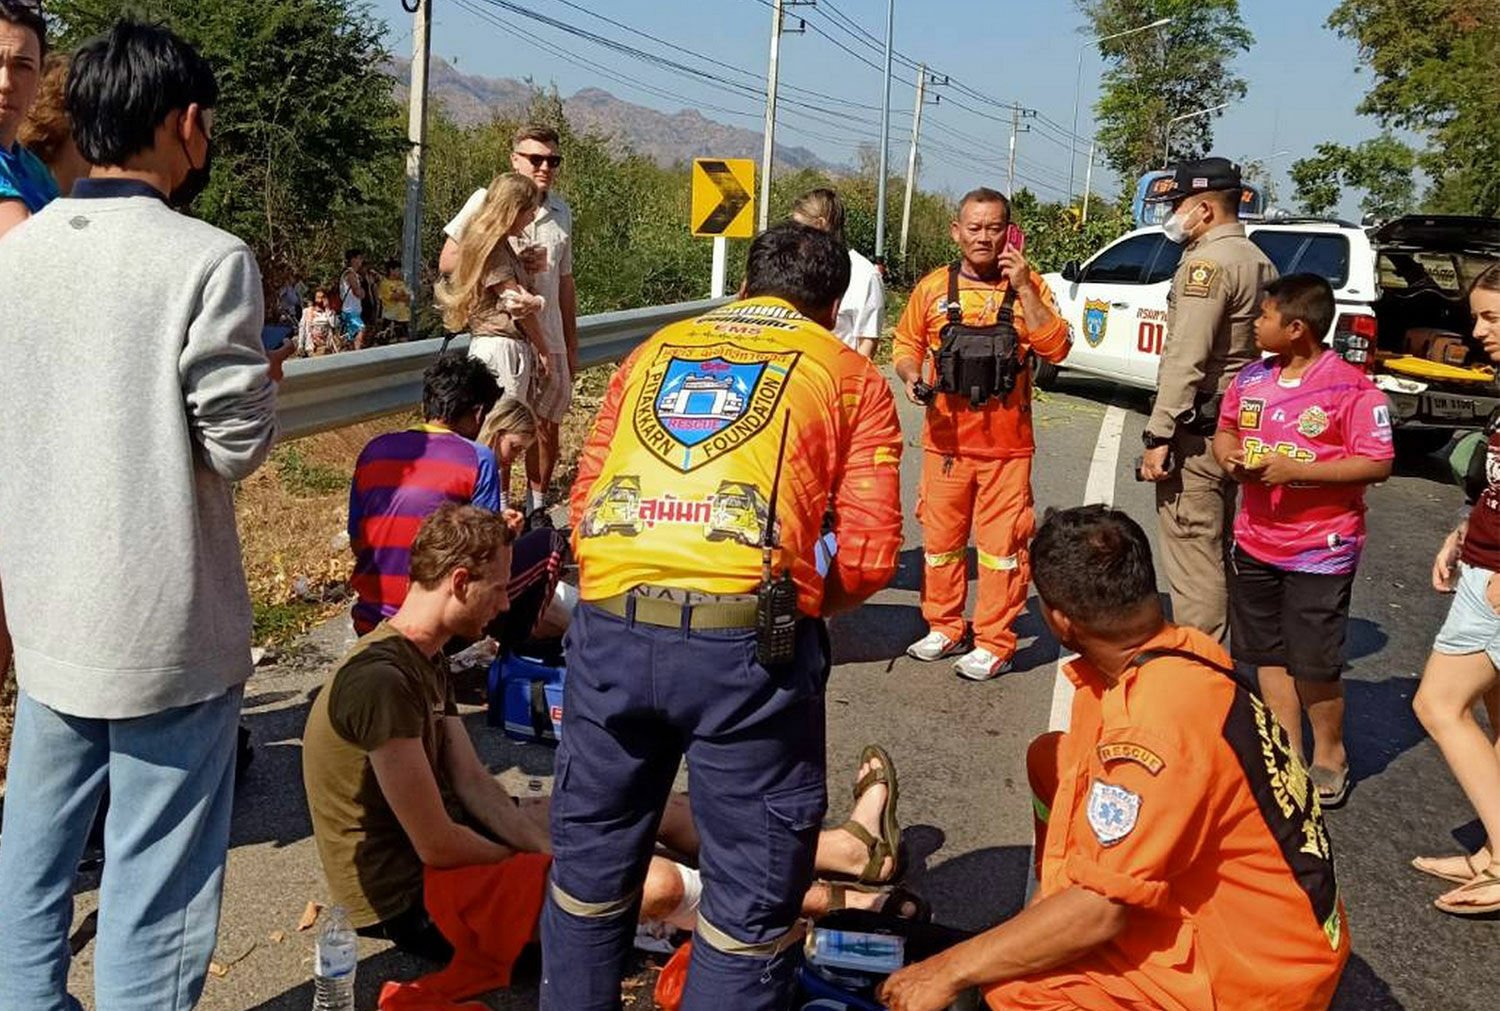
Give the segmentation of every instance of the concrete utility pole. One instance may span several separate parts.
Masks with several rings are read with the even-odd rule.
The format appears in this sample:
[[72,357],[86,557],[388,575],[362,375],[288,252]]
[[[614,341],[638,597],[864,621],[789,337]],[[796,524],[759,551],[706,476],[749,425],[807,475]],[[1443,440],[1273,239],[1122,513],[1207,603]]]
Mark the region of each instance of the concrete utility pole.
[[403,225],[402,268],[407,287],[413,298],[413,312],[422,299],[421,278],[422,255],[421,234],[427,129],[426,110],[429,82],[431,0],[419,0],[414,14],[413,55],[410,69],[408,138],[410,146],[406,162],[406,199]]
[[903,261],[907,255],[911,208],[916,174],[922,112],[925,101],[925,91],[927,83],[926,63],[919,66],[910,146],[906,177],[899,251]]
[[1089,151],[1082,207],[1081,225],[1086,225],[1088,218],[1088,214],[1091,190],[1092,173],[1093,169],[1096,149],[1096,141],[1091,141]]
[[883,267],[884,259],[887,179],[888,168],[891,85],[893,70],[893,48],[895,0],[888,0],[885,54],[885,75],[880,134],[877,189],[877,215],[875,241],[875,262]]
[[[918,151],[923,107],[926,103],[925,92],[928,83],[940,86],[949,83],[946,76],[940,79],[934,78],[930,83],[926,68],[926,64],[919,65],[912,133],[906,178],[900,241],[900,256],[904,260],[907,254],[911,212],[914,191],[918,168]],[[933,97],[932,104],[939,104],[941,95]]]
[[1009,147],[1009,177],[1007,193],[1008,198],[1014,198],[1015,188],[1017,140],[1019,133],[1030,132],[1031,126],[1021,126],[1021,119],[1037,116],[1036,110],[1026,109],[1015,103],[1012,107],[1012,128]]
[[763,150],[761,164],[760,187],[758,213],[758,231],[764,231],[768,226],[772,169],[774,153],[774,139],[779,67],[779,52],[784,18],[785,0],[774,0],[773,8],[765,115],[763,129]]

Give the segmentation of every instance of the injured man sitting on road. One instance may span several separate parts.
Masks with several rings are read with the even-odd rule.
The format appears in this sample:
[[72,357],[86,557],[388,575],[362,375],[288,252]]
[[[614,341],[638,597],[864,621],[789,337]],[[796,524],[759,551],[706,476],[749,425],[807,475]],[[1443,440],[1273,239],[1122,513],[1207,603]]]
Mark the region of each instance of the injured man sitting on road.
[[1328,1007],[1349,954],[1349,933],[1319,803],[1305,767],[1265,704],[1233,681],[1229,657],[1218,644],[1194,629],[1172,626],[1163,617],[1149,544],[1143,530],[1124,513],[1092,505],[1049,516],[1031,546],[1034,578],[1047,624],[1063,648],[1080,654],[1064,671],[1076,687],[1068,732],[1043,735],[1029,749],[1027,761],[1037,815],[1040,884],[1032,904],[1006,923],[892,975],[880,991],[890,1011],[941,1011],[963,990],[978,986],[996,1011],[1112,1011],[1246,1009],[1261,1011],[1319,1011]]
[[[506,587],[517,517],[450,502],[424,521],[411,549],[410,588],[399,610],[358,642],[326,681],[311,709],[303,741],[303,773],[319,854],[334,902],[345,907],[360,935],[389,939],[401,950],[450,964],[440,988],[452,1000],[508,984],[510,965],[536,933],[550,858],[546,799],[518,805],[483,765],[456,709],[442,647],[453,637],[477,638],[508,603]],[[883,749],[870,746],[863,755],[850,822],[820,835],[815,866],[828,880],[816,881],[804,900],[804,912],[814,917],[841,908],[874,909],[919,920],[929,914],[922,899],[890,884],[899,871],[895,771]],[[657,856],[647,873],[640,917],[692,931],[701,888],[695,869]],[[668,805],[659,833],[664,847],[691,860],[699,846],[685,795]]]

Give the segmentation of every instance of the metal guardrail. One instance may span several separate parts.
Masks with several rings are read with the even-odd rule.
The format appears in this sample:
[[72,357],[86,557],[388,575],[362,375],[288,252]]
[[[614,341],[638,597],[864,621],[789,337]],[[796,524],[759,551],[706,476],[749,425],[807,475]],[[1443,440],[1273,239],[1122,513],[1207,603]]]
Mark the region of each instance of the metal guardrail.
[[[414,408],[420,404],[423,372],[441,348],[441,340],[433,339],[348,352],[326,357],[288,361],[278,395],[278,416],[281,440],[294,439]],[[580,365],[589,367],[619,360],[658,329],[673,322],[693,317],[729,301],[721,298],[584,316],[578,320]],[[461,351],[468,346],[467,336],[453,340],[450,348]]]

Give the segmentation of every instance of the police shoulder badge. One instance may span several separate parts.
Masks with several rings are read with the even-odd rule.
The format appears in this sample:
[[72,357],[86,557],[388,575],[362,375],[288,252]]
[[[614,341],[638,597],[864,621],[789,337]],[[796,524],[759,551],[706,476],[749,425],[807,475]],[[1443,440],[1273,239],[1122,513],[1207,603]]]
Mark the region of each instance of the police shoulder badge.
[[1108,300],[1096,299],[1085,299],[1083,322],[1084,337],[1089,347],[1097,347],[1101,344],[1105,337],[1110,306]]
[[1186,265],[1182,289],[1183,295],[1190,297],[1208,297],[1211,293],[1214,282],[1220,270],[1220,266],[1211,260],[1193,260]]
[[1299,433],[1309,438],[1314,438],[1322,434],[1329,426],[1329,415],[1318,406],[1314,405],[1307,408],[1298,416],[1297,429]]
[[1128,789],[1096,778],[1093,782],[1087,801],[1086,813],[1089,824],[1101,844],[1107,846],[1114,845],[1129,835],[1136,826],[1141,806],[1141,797]]
[[789,376],[801,353],[793,351],[751,350],[728,342],[701,346],[663,344],[657,348],[632,411],[633,426],[643,445],[665,464],[686,474],[743,445],[772,421]]

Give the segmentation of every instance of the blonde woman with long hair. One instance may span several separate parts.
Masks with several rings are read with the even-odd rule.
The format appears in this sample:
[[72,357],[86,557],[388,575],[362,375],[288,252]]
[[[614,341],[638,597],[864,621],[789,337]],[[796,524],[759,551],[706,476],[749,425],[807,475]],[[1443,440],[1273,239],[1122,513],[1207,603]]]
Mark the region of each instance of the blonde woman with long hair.
[[545,301],[532,290],[533,281],[511,243],[533,221],[541,200],[541,192],[530,179],[517,173],[502,173],[491,182],[482,208],[462,234],[456,270],[436,287],[436,299],[446,326],[453,331],[467,331],[471,334],[470,355],[484,362],[506,394],[517,398],[530,407],[535,383],[547,373],[548,355],[537,316]]

